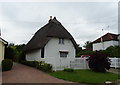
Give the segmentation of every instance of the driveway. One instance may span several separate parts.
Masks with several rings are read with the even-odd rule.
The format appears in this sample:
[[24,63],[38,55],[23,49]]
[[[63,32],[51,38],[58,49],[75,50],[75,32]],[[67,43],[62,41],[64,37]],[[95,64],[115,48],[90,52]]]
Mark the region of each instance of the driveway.
[[72,83],[70,82],[59,79],[53,77],[46,73],[31,67],[16,63],[14,63],[12,70],[8,71],[2,73],[2,83]]
[[107,71],[117,74],[119,74],[120,73],[120,69],[110,68],[111,69]]

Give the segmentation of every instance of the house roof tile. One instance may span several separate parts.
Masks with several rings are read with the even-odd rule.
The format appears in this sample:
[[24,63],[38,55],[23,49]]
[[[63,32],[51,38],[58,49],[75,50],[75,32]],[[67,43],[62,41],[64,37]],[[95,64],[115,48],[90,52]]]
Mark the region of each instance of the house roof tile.
[[108,33],[99,38],[94,41],[93,42],[93,43],[97,43],[101,42],[101,38],[103,42],[106,41],[112,41],[110,40],[118,41],[118,34]]

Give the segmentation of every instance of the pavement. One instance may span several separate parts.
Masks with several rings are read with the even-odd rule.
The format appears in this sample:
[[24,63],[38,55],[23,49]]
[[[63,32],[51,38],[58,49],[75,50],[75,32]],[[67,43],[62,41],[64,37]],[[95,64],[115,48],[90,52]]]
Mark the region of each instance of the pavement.
[[2,73],[2,83],[70,83],[72,82],[61,80],[62,79],[58,79],[54,77],[53,77],[46,73],[37,69],[31,67],[16,63],[14,63],[12,70],[8,71]]
[[117,74],[120,74],[120,69],[115,68],[111,68],[107,71],[110,72]]
[[118,83],[120,85],[120,67],[119,69],[117,68],[111,68],[107,71],[115,74],[118,74],[118,79],[116,83]]

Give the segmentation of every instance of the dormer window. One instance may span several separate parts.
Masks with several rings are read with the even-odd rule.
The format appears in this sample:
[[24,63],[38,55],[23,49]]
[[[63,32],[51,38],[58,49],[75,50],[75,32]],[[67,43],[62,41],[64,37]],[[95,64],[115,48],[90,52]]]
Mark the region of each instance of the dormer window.
[[64,38],[59,38],[59,44],[64,44]]

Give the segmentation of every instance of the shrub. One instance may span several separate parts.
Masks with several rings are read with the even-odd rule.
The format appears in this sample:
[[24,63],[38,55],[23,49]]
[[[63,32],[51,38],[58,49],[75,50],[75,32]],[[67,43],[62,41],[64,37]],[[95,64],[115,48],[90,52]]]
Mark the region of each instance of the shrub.
[[108,57],[120,57],[120,52],[119,54],[120,46],[111,46],[109,47],[104,51],[110,56]]
[[63,71],[69,72],[73,72],[75,70],[71,68],[65,68]]
[[28,61],[22,60],[21,63],[32,67],[37,67],[37,66],[39,62],[37,61]]
[[33,61],[27,61],[27,65],[32,66],[30,67],[35,67],[35,62]]
[[12,60],[8,59],[4,59],[2,62],[2,71],[7,71],[12,69],[13,64]]
[[48,72],[52,71],[52,66],[49,64],[45,63],[42,67],[42,70],[46,72]]
[[101,52],[96,52],[92,54],[88,61],[89,65],[89,67],[92,71],[99,72],[106,72],[106,68],[108,71],[110,68],[110,64],[109,59],[108,59],[106,54]]
[[42,61],[41,60],[37,66],[37,68],[43,71],[48,72],[52,71],[52,65],[50,64],[48,64]]
[[44,62],[42,61],[38,61],[38,65],[37,63],[36,68],[42,70],[42,68],[44,64]]
[[21,63],[29,66],[34,67],[38,69],[43,71],[48,72],[52,71],[52,65],[50,64],[48,64],[43,61],[21,61]]

